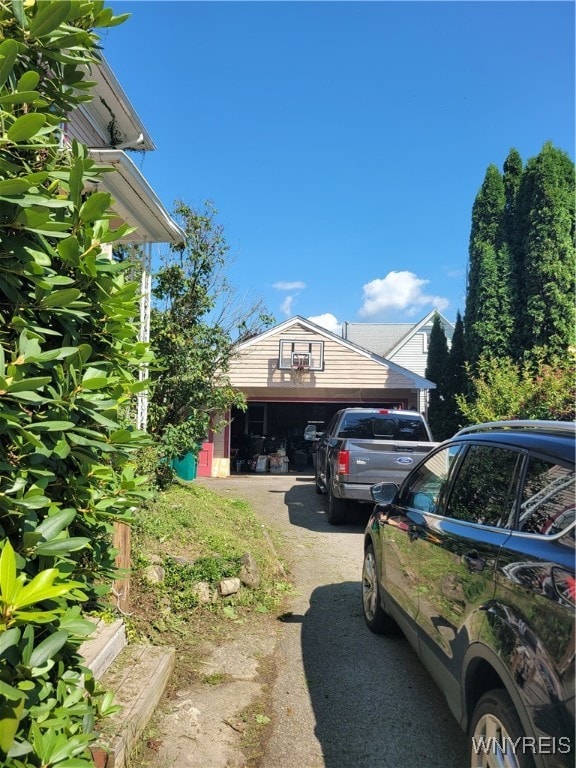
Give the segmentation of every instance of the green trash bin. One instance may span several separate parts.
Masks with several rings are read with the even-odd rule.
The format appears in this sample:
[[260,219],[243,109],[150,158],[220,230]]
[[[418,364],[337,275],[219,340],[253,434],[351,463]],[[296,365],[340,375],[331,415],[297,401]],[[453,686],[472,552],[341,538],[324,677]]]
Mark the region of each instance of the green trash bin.
[[195,479],[197,475],[197,457],[193,452],[188,452],[183,456],[176,459],[172,460],[172,467],[180,479],[188,481],[191,481]]

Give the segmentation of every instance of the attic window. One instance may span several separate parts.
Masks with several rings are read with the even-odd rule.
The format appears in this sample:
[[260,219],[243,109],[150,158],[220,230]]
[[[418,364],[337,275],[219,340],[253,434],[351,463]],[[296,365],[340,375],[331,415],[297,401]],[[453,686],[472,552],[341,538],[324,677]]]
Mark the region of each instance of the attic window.
[[300,369],[313,370],[319,371],[323,370],[324,360],[323,356],[324,346],[324,342],[320,341],[284,340],[280,340],[279,345],[279,352],[278,367],[282,370],[292,370],[296,367]]

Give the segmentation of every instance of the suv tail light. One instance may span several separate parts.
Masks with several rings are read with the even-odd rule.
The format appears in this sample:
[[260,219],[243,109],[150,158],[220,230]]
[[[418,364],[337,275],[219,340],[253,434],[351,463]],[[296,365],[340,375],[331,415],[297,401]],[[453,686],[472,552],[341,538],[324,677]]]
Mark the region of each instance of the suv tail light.
[[339,450],[337,458],[337,470],[338,474],[349,474],[349,462],[350,456],[349,451],[345,450]]

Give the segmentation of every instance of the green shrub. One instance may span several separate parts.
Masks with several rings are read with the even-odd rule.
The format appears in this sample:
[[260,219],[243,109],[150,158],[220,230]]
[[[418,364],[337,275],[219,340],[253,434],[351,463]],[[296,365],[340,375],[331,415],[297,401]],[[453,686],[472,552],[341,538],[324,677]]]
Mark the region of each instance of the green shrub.
[[114,232],[110,227],[110,196],[104,192],[85,193],[86,180],[97,181],[100,176],[85,147],[77,142],[62,149],[60,126],[72,110],[89,98],[85,66],[96,59],[99,37],[91,30],[122,22],[101,2],[47,1],[0,3],[0,114],[2,125],[0,140],[0,748],[0,766],[92,765],[88,745],[94,738],[94,719],[111,711],[109,696],[101,696],[78,654],[78,646],[93,626],[82,618],[81,608],[94,608],[108,592],[115,572],[111,536],[113,522],[128,518],[145,493],[130,457],[143,438],[125,422],[125,413],[139,387],[135,373],[149,353],[138,339],[138,286],[124,278],[124,267],[110,259],[104,249],[128,231],[125,225]]
[[469,399],[459,396],[457,402],[468,423],[477,423],[518,418],[525,419],[572,420],[576,418],[576,385],[574,353],[569,354],[550,363],[544,361],[544,357],[536,351],[521,364],[505,357],[499,358],[483,356],[478,363],[478,375],[472,379],[473,394]]

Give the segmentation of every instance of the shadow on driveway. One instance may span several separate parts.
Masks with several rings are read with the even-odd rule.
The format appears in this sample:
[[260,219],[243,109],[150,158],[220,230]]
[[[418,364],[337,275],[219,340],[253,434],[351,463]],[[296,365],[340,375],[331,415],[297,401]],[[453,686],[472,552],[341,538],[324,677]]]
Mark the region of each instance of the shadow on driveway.
[[316,493],[315,488],[314,478],[310,478],[312,482],[293,485],[285,494],[284,500],[288,511],[289,519],[292,525],[319,532],[357,532],[364,529],[371,511],[371,505],[351,504],[347,524],[335,526],[329,524],[326,517],[327,503],[327,496]]
[[460,768],[467,764],[465,738],[436,687],[402,634],[388,637],[377,637],[366,628],[362,615],[360,582],[346,582],[319,587],[312,592],[309,608],[304,616],[289,618],[293,622],[300,619],[302,624],[301,637],[305,674],[316,721],[316,735],[322,747],[325,768]]

